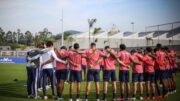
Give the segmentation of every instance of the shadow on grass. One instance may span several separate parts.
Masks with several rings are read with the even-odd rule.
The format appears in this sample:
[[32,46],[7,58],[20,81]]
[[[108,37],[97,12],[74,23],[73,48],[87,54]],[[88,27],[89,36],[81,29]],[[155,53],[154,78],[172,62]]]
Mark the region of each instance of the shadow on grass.
[[24,87],[25,81],[18,81],[16,82],[8,83],[4,84],[0,84],[0,96],[5,97],[9,97],[13,98],[11,97],[18,98],[26,98],[25,94],[26,96],[25,92],[26,94],[26,90],[25,87],[26,89],[25,85]]

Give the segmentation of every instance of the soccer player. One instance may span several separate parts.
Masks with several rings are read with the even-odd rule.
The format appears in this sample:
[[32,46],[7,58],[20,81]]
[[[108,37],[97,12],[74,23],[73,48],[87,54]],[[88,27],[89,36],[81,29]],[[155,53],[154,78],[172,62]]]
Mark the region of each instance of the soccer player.
[[170,79],[172,84],[171,85],[172,87],[170,92],[172,93],[170,94],[176,93],[176,82],[175,78],[177,65],[176,64],[176,58],[175,60],[176,55],[175,51],[171,49],[168,51],[169,56],[170,70]]
[[[147,93],[145,99],[151,99],[149,98],[154,99],[155,99],[155,82],[154,84],[155,80],[155,75],[154,64],[155,62],[152,56],[150,55],[152,55],[152,51],[151,47],[147,47],[145,53],[144,59],[145,69],[145,75],[146,87],[146,91]],[[150,97],[150,92],[152,94]]]
[[39,81],[40,75],[40,59],[39,57],[34,59],[31,59],[31,58],[36,56],[42,53],[41,52],[41,51],[44,47],[44,43],[39,44],[37,45],[37,49],[34,49],[27,52],[27,84],[28,98],[33,97],[35,98],[33,99],[40,99],[39,95],[38,97],[38,93],[37,91],[38,87],[40,84],[39,85],[40,79]]
[[[141,101],[143,99],[142,94],[143,96],[143,71],[144,73],[143,68],[143,64],[139,64],[133,63],[132,70],[132,75],[133,89],[133,94],[132,99],[135,100],[136,100],[137,86],[137,84],[139,84],[140,98]],[[133,49],[131,52],[131,56],[134,60],[139,62],[143,62],[143,55],[142,55],[138,53]]]
[[[166,71],[165,62],[166,54],[163,50],[162,52],[162,45],[161,44],[157,44],[156,49],[157,47],[157,50],[155,54],[156,56],[156,63],[155,61],[156,65],[155,68],[157,72],[155,74],[157,75],[156,80],[156,88],[158,92],[158,97],[156,98],[160,99],[158,98],[163,98],[167,97],[167,86]],[[162,95],[159,89],[159,86],[158,79],[162,82],[163,89],[163,93]]]
[[131,55],[127,50],[126,52],[126,48],[125,44],[121,44],[120,47],[120,51],[118,53],[119,60],[121,60],[126,66],[121,65],[120,67],[119,76],[119,81],[121,82],[120,85],[120,89],[121,93],[119,101],[120,100],[125,100],[124,97],[125,99],[124,95],[125,91],[125,85],[126,83],[127,93],[126,99],[129,99],[130,97],[130,90],[129,75],[129,66],[131,62],[139,64],[142,64],[139,62],[137,62],[132,59]]
[[116,101],[117,86],[116,83],[117,78],[116,77],[116,68],[115,64],[117,60],[120,64],[121,64],[125,66],[126,65],[122,63],[118,58],[117,56],[116,58],[117,54],[117,53],[108,46],[105,46],[104,54],[109,54],[108,57],[103,58],[104,63],[103,78],[103,89],[104,87],[103,92],[103,96],[102,101],[107,101],[106,96],[106,95],[108,91],[108,83],[110,80],[111,79],[113,90],[113,92],[112,101]]
[[100,79],[100,74],[99,76],[100,68],[99,64],[95,65],[94,64],[98,61],[101,56],[106,56],[102,53],[104,52],[102,52],[96,48],[96,44],[95,43],[91,43],[91,49],[85,50],[85,53],[87,61],[87,68],[88,66],[87,75],[87,79],[86,88],[85,97],[85,101],[88,101],[88,97],[90,90],[91,81],[93,81],[94,79],[96,90],[96,100],[99,101],[100,101],[99,97],[100,91],[99,83]]
[[76,101],[80,101],[80,93],[81,89],[82,73],[81,65],[82,59],[82,54],[80,54],[76,52],[74,52],[79,50],[79,44],[77,43],[75,43],[73,47],[74,47],[74,51],[70,51],[69,50],[68,56],[68,60],[70,64],[70,81],[69,79],[70,83],[70,93],[69,91],[70,97],[69,101],[72,101],[72,96],[74,88],[74,84],[76,81],[77,85],[77,94]]
[[[56,69],[55,67],[56,71],[57,87],[57,95],[58,99],[57,97],[58,100],[63,100],[62,95],[64,88],[64,83],[67,78],[68,75],[67,74],[68,70],[67,72],[67,64],[66,64],[56,61]],[[61,49],[56,52],[57,56],[61,59],[65,61],[67,60],[68,52],[67,53],[67,48],[64,46],[62,46]]]
[[50,79],[52,92],[52,96],[53,100],[55,98],[54,87],[54,72],[53,61],[49,62],[50,59],[51,61],[52,57],[54,61],[55,60],[61,62],[65,64],[67,64],[67,62],[60,59],[59,59],[54,51],[53,44],[51,41],[48,41],[46,44],[48,50],[49,48],[49,51],[45,53],[41,56],[42,69],[43,83],[43,92],[44,100],[47,100],[48,98],[46,94],[46,83],[48,76]]

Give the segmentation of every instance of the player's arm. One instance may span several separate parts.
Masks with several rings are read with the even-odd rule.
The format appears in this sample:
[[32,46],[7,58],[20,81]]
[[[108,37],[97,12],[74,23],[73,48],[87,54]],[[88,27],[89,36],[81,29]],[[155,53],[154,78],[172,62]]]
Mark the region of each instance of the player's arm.
[[78,67],[78,64],[75,63],[69,59],[68,60],[68,61],[70,64],[76,66],[74,67]]
[[100,57],[92,66],[93,67],[99,64],[101,63],[99,62],[102,62],[104,57]]
[[141,65],[143,63],[139,61],[135,61],[130,55],[130,61],[131,59],[132,63]]
[[57,61],[62,63],[67,64],[67,61],[62,60],[58,58],[54,51],[52,49],[51,54],[52,52],[52,57]]
[[33,57],[29,57],[28,55],[27,60],[32,61],[39,58],[41,55],[39,54]]
[[42,63],[42,66],[53,62],[54,60],[54,58],[52,58],[46,61],[47,62]]

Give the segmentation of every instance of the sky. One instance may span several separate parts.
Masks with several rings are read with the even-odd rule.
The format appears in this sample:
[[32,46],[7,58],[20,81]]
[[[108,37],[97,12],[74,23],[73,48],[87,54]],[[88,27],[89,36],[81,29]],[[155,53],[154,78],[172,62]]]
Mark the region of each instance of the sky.
[[19,28],[23,32],[29,30],[34,33],[38,32],[43,30],[43,28],[47,28],[55,34],[62,32],[62,8],[63,10],[63,26],[64,30],[75,30],[79,31],[84,32],[88,31],[88,19],[94,18],[98,19],[94,27],[101,27],[105,31],[111,28],[113,24],[117,26],[120,31],[132,31],[132,27],[131,22],[134,22],[134,29],[136,32],[141,31],[145,31],[145,27],[158,24],[168,23],[169,22],[180,21],[180,0],[0,0],[0,27],[4,29],[4,31],[9,31],[7,30],[15,31]]

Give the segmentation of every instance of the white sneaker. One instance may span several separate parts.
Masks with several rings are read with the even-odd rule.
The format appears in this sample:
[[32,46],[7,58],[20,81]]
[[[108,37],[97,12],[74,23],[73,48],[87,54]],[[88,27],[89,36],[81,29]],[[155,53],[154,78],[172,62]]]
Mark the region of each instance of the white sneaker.
[[100,101],[100,99],[96,99],[96,101]]
[[74,101],[71,99],[69,99],[69,101]]
[[34,97],[34,99],[43,99],[39,96],[35,96],[37,97]]
[[58,97],[57,99],[58,101],[62,101],[64,99],[62,97]]
[[76,99],[76,101],[81,101],[78,99]]
[[140,96],[140,100],[143,100],[143,98],[144,97]]
[[88,101],[88,99],[84,99],[84,101]]
[[133,96],[132,100],[136,100],[135,96],[134,98]]

